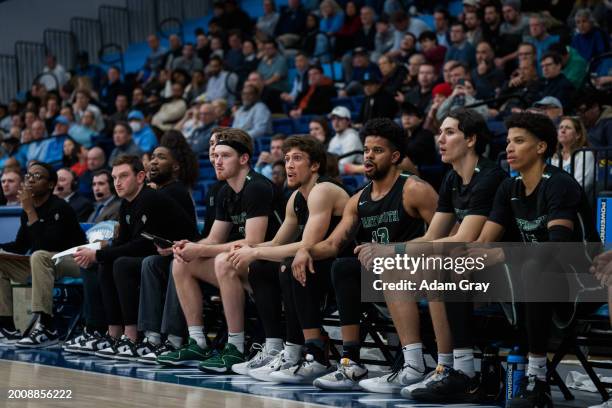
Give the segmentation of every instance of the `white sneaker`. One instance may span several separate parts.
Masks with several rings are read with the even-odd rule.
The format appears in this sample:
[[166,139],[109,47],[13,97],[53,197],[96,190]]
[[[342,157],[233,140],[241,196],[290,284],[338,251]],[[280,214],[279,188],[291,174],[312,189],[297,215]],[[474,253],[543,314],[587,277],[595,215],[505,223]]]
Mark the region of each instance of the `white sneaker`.
[[325,375],[314,380],[313,385],[321,389],[337,391],[344,390],[348,391],[362,389],[359,385],[359,381],[367,377],[368,371],[364,366],[354,362],[348,358],[342,358],[340,364],[338,364],[336,371]]
[[250,370],[255,369],[262,367],[266,365],[274,359],[279,354],[279,350],[272,350],[268,351],[266,347],[258,343],[254,343],[251,348],[252,352],[253,351],[257,350],[257,352],[252,358],[245,362],[232,365],[232,371],[238,374],[244,375],[248,375]]
[[594,406],[588,407],[591,408],[612,408],[612,399],[609,399],[601,404]]
[[286,369],[293,366],[297,363],[297,360],[293,360],[288,358],[288,354],[286,350],[284,350],[279,353],[271,360],[266,364],[258,368],[255,368],[248,371],[248,375],[253,378],[260,381],[271,382],[276,382],[271,376],[272,373],[282,370]]
[[331,366],[326,366],[316,361],[312,354],[306,354],[305,357],[296,364],[288,368],[276,371],[270,374],[270,378],[277,382],[281,383],[304,384],[312,384],[314,380],[330,371]]
[[408,365],[404,365],[401,369],[379,377],[363,380],[359,382],[359,386],[365,390],[370,392],[381,393],[397,393],[404,387],[422,381],[424,377],[424,372],[421,372]]
[[427,385],[432,382],[437,380],[440,375],[444,372],[444,365],[438,365],[435,370],[431,371],[424,377],[422,381],[409,385],[401,389],[401,395],[406,398],[413,399],[411,394],[414,390],[427,388]]

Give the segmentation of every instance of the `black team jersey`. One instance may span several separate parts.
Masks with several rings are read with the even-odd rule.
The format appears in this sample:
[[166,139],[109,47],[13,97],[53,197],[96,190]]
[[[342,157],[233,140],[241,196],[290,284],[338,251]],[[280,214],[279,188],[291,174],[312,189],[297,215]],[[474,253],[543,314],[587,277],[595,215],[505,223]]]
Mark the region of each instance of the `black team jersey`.
[[230,236],[242,239],[246,238],[245,231],[246,220],[251,218],[258,217],[267,216],[268,220],[265,241],[271,240],[280,226],[282,222],[281,216],[282,212],[281,208],[283,200],[280,194],[272,182],[265,177],[251,170],[246,177],[244,185],[241,191],[236,193],[228,183],[222,187],[216,197],[217,201],[216,220],[231,222],[233,226]]
[[520,176],[507,179],[500,186],[495,197],[493,208],[488,219],[507,228],[515,225],[518,229],[518,240],[525,242],[549,242],[547,225],[551,221],[557,219],[566,219],[574,222],[574,237],[575,241],[599,242],[592,220],[592,215],[588,201],[581,187],[571,175],[556,167],[547,165],[540,181],[532,193],[528,197],[525,193],[525,187]]
[[[216,218],[217,196],[218,193],[223,186],[228,183],[225,181],[217,181],[208,188],[206,195],[204,205],[205,203],[206,211],[204,221],[204,228],[202,232],[202,237],[206,238],[209,234],[215,219]],[[228,242],[239,239],[240,238],[230,239],[229,238]]]
[[466,186],[463,182],[460,176],[454,169],[449,171],[446,175],[442,183],[440,190],[437,212],[448,213],[454,213],[457,223],[461,223],[465,217],[472,215],[489,216],[493,203],[493,199],[498,188],[503,181],[507,178],[507,174],[498,166],[493,162],[485,158],[480,157],[470,181]]
[[395,242],[404,242],[422,236],[425,231],[425,223],[422,219],[413,217],[406,212],[403,202],[403,192],[404,186],[408,179],[415,176],[400,174],[390,191],[383,197],[375,201],[371,196],[373,183],[371,182],[365,187],[359,199],[358,204],[359,227],[356,238],[358,243],[366,243],[375,242],[385,244]]
[[[301,193],[302,192],[297,191],[294,201],[294,209],[298,222],[299,235],[297,236],[295,241],[301,241],[303,232],[309,216],[309,212],[307,204],[307,201]],[[325,234],[325,238],[327,238],[335,228],[341,220],[342,216],[332,215],[328,228]],[[344,186],[329,177],[320,176],[315,184],[328,183],[336,185],[345,190]]]

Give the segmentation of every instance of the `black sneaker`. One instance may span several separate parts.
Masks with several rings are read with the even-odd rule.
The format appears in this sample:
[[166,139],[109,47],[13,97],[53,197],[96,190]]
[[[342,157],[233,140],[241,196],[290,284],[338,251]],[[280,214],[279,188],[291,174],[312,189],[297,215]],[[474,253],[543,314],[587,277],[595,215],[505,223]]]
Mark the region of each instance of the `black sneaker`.
[[125,335],[123,335],[120,340],[119,344],[117,346],[117,352],[114,358],[120,360],[135,360],[139,357],[138,350],[139,344],[133,341]]
[[57,330],[50,330],[45,327],[42,324],[38,323],[28,335],[23,337],[15,343],[15,346],[23,348],[43,348],[58,344],[59,342],[59,336]]
[[119,352],[118,347],[123,341],[123,337],[128,338],[124,336],[120,339],[114,338],[110,336],[107,336],[108,344],[109,346],[94,353],[98,357],[110,359],[114,359]]
[[20,331],[16,329],[14,330],[9,330],[3,327],[0,327],[0,346],[3,345],[13,345],[23,337]]
[[438,374],[436,380],[429,382],[425,388],[420,388],[413,390],[410,394],[413,399],[420,402],[437,403],[446,403],[477,402],[479,395],[479,389],[477,377],[471,378],[461,372],[444,366],[443,372]]
[[534,376],[527,376],[529,377],[524,377],[520,385],[518,394],[506,403],[506,408],[553,408],[553,404],[550,387],[547,382],[539,380]]
[[142,356],[137,361],[147,364],[157,364],[157,358],[165,353],[172,352],[177,350],[172,343],[168,340],[152,349],[149,353]]
[[114,340],[111,336],[102,334],[96,331],[92,335],[90,339],[86,340],[79,348],[75,348],[74,352],[81,354],[85,354],[94,355],[98,352],[111,346],[111,345]]

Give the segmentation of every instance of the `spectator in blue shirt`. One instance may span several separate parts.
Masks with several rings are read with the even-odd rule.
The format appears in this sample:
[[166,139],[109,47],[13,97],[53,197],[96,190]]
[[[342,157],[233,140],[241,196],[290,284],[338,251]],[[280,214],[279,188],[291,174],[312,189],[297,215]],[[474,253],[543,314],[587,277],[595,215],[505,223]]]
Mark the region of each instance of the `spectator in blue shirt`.
[[244,130],[254,139],[271,133],[271,113],[265,104],[260,101],[260,96],[259,91],[254,85],[246,84],[242,91],[242,106],[235,112],[234,117],[233,127]]
[[576,49],[583,58],[587,61],[609,50],[609,39],[607,33],[594,25],[595,21],[590,10],[585,8],[577,11],[575,16],[575,20],[577,32],[573,35],[572,39],[571,46]]
[[150,125],[145,122],[143,113],[133,109],[128,116],[128,121],[133,132],[132,137],[137,146],[144,152],[151,152],[158,144],[157,138]]
[[548,34],[543,17],[539,15],[535,15],[529,18],[529,31],[530,35],[523,39],[525,40],[523,41],[531,43],[536,47],[536,60],[541,61],[542,57],[547,51],[550,45],[559,41],[559,36]]
[[277,46],[274,40],[267,40],[264,44],[264,57],[259,64],[257,71],[261,74],[264,80],[264,84],[269,87],[278,91],[283,92],[288,91],[289,86],[287,77],[288,73],[288,66],[286,58],[278,52]]
[[327,34],[334,34],[339,31],[342,26],[344,22],[344,13],[338,4],[333,0],[323,0],[320,5],[320,11],[321,17],[319,25],[320,31]]
[[445,56],[445,61],[456,60],[467,64],[470,68],[476,66],[475,50],[474,46],[467,41],[466,28],[464,24],[460,22],[456,22],[451,25],[450,34],[451,43],[452,43]]
[[101,67],[89,63],[89,57],[87,51],[81,51],[77,53],[77,65],[75,69],[75,76],[85,76],[90,78],[94,89],[99,90],[101,87],[103,80],[105,76],[104,72]]
[[140,81],[147,81],[155,77],[164,66],[168,50],[160,44],[159,38],[154,34],[148,35],[147,41],[151,51],[147,57],[142,69],[139,73],[137,79]]

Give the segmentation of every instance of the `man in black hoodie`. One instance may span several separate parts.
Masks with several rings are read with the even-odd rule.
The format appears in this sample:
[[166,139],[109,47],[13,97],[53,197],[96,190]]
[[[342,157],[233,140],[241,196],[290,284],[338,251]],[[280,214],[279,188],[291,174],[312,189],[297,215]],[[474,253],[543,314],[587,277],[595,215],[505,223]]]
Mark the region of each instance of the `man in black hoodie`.
[[[6,255],[0,255],[0,343],[13,343],[17,341],[17,347],[45,347],[58,343],[58,332],[52,329],[53,290],[54,280],[63,276],[80,276],[80,269],[71,259],[65,259],[56,265],[51,259],[56,253],[84,243],[85,235],[79,224],[75,213],[68,203],[52,194],[57,182],[57,174],[49,164],[34,161],[28,168],[25,178],[25,183],[18,195],[23,210],[20,227],[14,242],[0,244],[0,249],[17,254],[31,253],[30,258],[12,259]],[[12,294],[11,281],[26,283],[30,275],[32,279],[32,312],[39,315],[39,321],[29,335],[22,338],[19,332],[15,328],[12,318]]]

